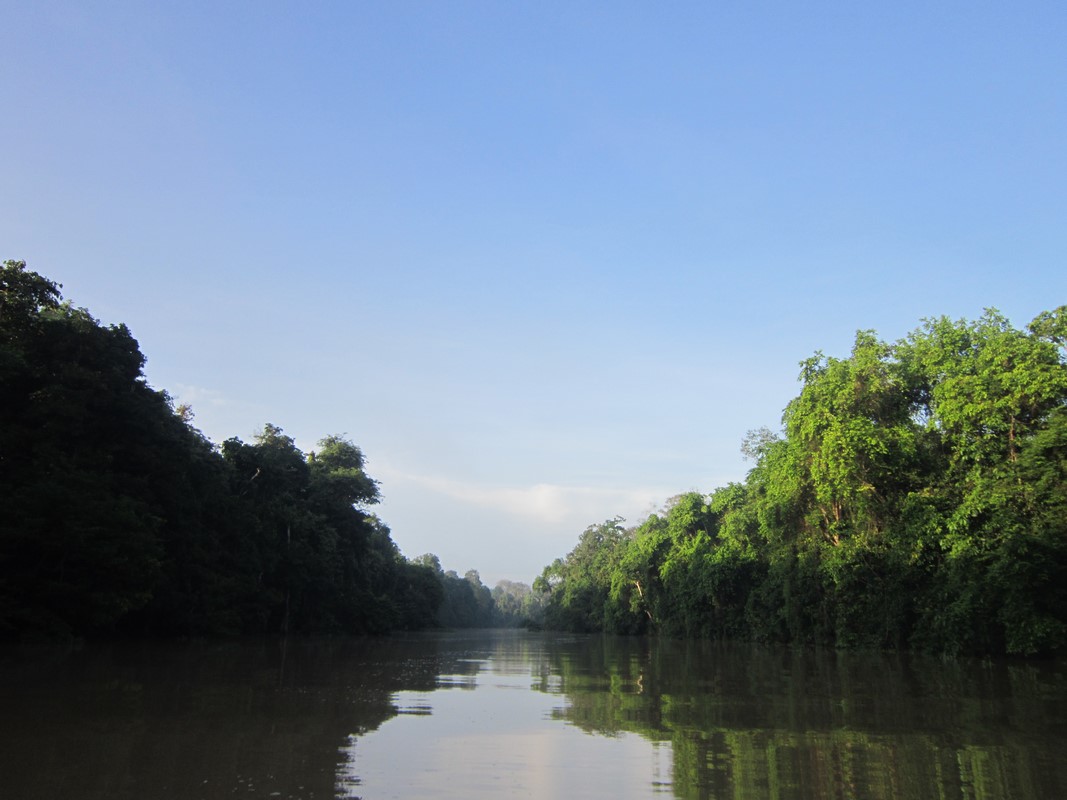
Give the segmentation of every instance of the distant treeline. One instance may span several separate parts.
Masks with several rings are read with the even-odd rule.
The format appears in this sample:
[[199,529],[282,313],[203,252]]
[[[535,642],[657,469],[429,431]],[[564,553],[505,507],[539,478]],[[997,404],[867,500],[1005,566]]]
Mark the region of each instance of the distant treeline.
[[617,518],[588,528],[568,556],[547,566],[533,586],[547,596],[544,625],[557,629],[822,643],[848,647],[908,647],[944,653],[1062,653],[1067,641],[1067,308],[1063,305],[1018,330],[994,310],[974,322],[931,319],[895,345],[880,341],[872,331],[859,331],[848,359],[817,354],[801,363],[801,392],[785,409],[781,434],[764,429],[749,433],[742,450],[755,464],[744,481],[704,494],[683,494],[634,529]]
[[0,271],[0,636],[125,634],[170,635],[340,631],[366,633],[434,626],[515,625],[527,586],[507,583],[490,592],[472,570],[464,579],[442,571],[435,556],[406,561],[390,537],[390,530],[366,508],[378,501],[378,483],[366,475],[361,449],[340,436],[326,436],[314,452],[303,454],[280,428],[268,424],[251,444],[232,437],[217,448],[191,425],[191,411],[148,385],[143,374],[144,358],[126,325],[102,325],[85,310],[61,302],[58,284],[9,260]]

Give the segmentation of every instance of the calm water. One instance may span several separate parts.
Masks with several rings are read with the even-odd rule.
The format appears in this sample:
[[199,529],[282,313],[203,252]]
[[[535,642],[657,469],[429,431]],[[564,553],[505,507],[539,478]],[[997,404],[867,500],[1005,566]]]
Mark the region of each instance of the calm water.
[[92,646],[73,651],[0,649],[0,798],[73,798],[539,798],[1067,798],[1067,664],[1060,662],[955,661],[751,646],[492,631],[409,635],[386,639],[200,644],[181,643]]

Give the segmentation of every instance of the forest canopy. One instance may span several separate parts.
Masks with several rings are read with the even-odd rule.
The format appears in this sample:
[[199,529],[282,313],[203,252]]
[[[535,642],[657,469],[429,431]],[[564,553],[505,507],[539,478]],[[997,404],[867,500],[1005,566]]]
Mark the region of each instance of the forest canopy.
[[86,310],[61,301],[60,285],[26,268],[25,262],[7,261],[0,271],[0,505],[0,636],[117,634],[166,635],[339,631],[365,633],[439,625],[515,624],[515,616],[496,611],[494,597],[473,572],[465,580],[402,556],[385,524],[369,510],[379,497],[378,483],[366,474],[362,450],[342,436],[325,436],[315,451],[304,454],[281,428],[268,423],[251,443],[232,437],[217,447],[191,425],[191,410],[149,386],[143,374],[144,357],[126,325],[103,325]]
[[844,647],[907,647],[943,653],[1055,653],[1067,649],[1067,305],[1041,314],[1020,330],[992,309],[975,321],[932,318],[895,344],[861,330],[847,358],[816,354],[800,363],[800,393],[785,407],[780,430],[752,430],[741,445],[753,465],[743,482],[672,498],[664,509],[631,528],[618,516],[588,527],[570,553],[544,568],[532,587],[503,580],[490,592],[474,569],[462,576],[444,569],[433,553],[407,560],[372,509],[380,494],[358,445],[332,434],[305,454],[280,427],[267,423],[250,443],[233,437],[216,446],[193,427],[191,411],[147,383],[139,345],[125,325],[105,325],[61,298],[60,285],[10,260],[0,270],[0,580],[0,639],[40,635],[220,635],[301,632],[376,633],[399,629],[530,624],[575,631],[821,643]]
[[818,353],[800,363],[801,392],[785,408],[779,433],[763,428],[747,435],[742,452],[755,463],[743,482],[674,498],[664,511],[629,529],[619,517],[587,528],[570,554],[546,567],[533,588],[546,594],[545,625],[559,629],[824,643],[838,646],[907,647],[946,653],[1047,653],[1065,650],[1067,631],[1067,306],[1040,314],[1022,331],[993,309],[975,321],[932,318],[896,344],[879,340],[873,331],[858,331],[850,356],[841,359]]

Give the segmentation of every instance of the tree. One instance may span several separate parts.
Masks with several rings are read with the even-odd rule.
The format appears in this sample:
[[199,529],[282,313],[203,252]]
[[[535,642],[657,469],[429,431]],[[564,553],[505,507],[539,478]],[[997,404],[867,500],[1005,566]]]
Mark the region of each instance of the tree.
[[58,307],[61,298],[60,285],[32,271],[27,270],[25,261],[6,260],[0,270],[0,329],[4,334],[4,339],[8,340],[16,335],[23,333],[36,326],[44,309],[54,310]]
[[71,634],[111,627],[126,614],[146,604],[159,578],[161,522],[144,469],[156,455],[149,438],[157,425],[165,425],[170,411],[163,396],[145,385],[141,371],[144,359],[126,326],[103,326],[83,310],[59,304],[58,285],[26,269],[24,262],[7,262],[0,274],[0,327],[4,336],[0,352],[0,502],[4,509],[0,529],[0,631],[15,634],[39,628]]
[[366,509],[378,501],[378,484],[365,473],[363,452],[342,436],[328,436],[306,457],[282,428],[268,423],[250,445],[234,437],[217,448],[192,426],[193,412],[148,385],[143,373],[144,355],[125,325],[103,325],[86,311],[61,302],[58,284],[13,261],[0,268],[0,508],[0,636],[21,636],[40,631],[76,635],[118,631],[139,634],[182,634],[340,630],[372,632],[431,624],[444,595],[435,572],[405,562],[384,523]]
[[612,571],[626,535],[622,518],[616,517],[596,525],[590,525],[579,538],[579,542],[566,558],[546,569],[534,587],[535,591],[551,592],[545,608],[545,624],[550,627],[578,631],[601,630],[604,625],[605,611],[609,598]]
[[936,574],[922,608],[917,637],[921,642],[931,638],[954,650],[1030,652],[1047,649],[1063,642],[1063,616],[1051,620],[1040,608],[1064,609],[1060,602],[1046,595],[1062,566],[1062,551],[1044,546],[1056,540],[1036,502],[1037,464],[1052,465],[1039,455],[1067,400],[1067,373],[1061,351],[1062,310],[1039,315],[1024,332],[1014,329],[997,311],[989,310],[978,322],[929,320],[900,346],[900,357],[923,382],[919,412],[931,434],[940,441],[945,465],[927,490],[939,508],[938,525],[930,531],[938,540],[927,544]]
[[540,615],[536,607],[532,588],[524,583],[507,580],[500,580],[493,588],[491,594],[493,602],[493,623],[495,627],[504,627],[508,628],[535,623],[540,623]]
[[748,433],[741,449],[755,463],[743,484],[672,498],[666,509],[610,543],[595,527],[585,531],[572,553],[547,567],[533,588],[549,597],[545,625],[576,630],[600,629],[707,637],[732,635],[855,646],[910,646],[938,652],[1019,653],[1058,652],[1067,645],[1067,389],[1067,306],[1039,315],[1021,331],[992,309],[975,322],[932,319],[892,346],[861,330],[848,357],[836,358],[817,353],[801,363],[801,391],[783,412],[783,436],[762,428]]

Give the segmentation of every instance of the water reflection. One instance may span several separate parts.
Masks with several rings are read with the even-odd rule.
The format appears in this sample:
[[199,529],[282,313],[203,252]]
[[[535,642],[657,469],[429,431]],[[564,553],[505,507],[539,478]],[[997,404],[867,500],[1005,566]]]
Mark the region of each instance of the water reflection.
[[636,733],[610,737],[592,737],[578,728],[559,724],[567,699],[562,694],[537,691],[554,669],[544,639],[510,631],[449,637],[449,641],[478,656],[463,659],[477,668],[475,675],[442,675],[433,691],[405,690],[393,696],[402,714],[384,724],[371,736],[354,737],[346,749],[347,763],[340,773],[339,787],[349,797],[378,798],[432,798],[567,797],[600,798],[639,797],[669,794],[670,771],[669,748],[653,745]]
[[338,748],[352,735],[365,735],[396,714],[392,695],[405,687],[432,692],[440,674],[467,674],[477,669],[429,638],[417,641],[391,640],[273,641],[220,644],[148,643],[95,646],[73,651],[10,649],[0,651],[0,798],[216,798],[253,795],[290,798],[334,797],[337,772],[343,759]]
[[562,648],[552,656],[570,703],[560,711],[561,718],[592,733],[612,735],[632,730],[652,741],[669,742],[673,753],[672,787],[678,797],[942,797],[947,798],[1060,797],[1065,791],[1065,679],[1063,664],[974,661],[951,662],[882,654],[850,654],[803,649],[789,650],[723,644],[601,639],[588,649]]
[[0,650],[0,798],[278,797],[554,797],[811,798],[1042,798],[1067,796],[1067,675],[1063,662],[944,661],[903,656],[616,638],[542,635],[505,631],[397,636],[389,639],[93,646],[76,651]]
[[[495,639],[468,685],[477,689],[478,702],[437,693],[420,696],[434,723],[391,722],[350,750],[349,776],[363,775],[365,796],[499,796],[500,785],[486,787],[486,779],[508,775],[506,787],[517,796],[577,795],[643,797],[669,789],[676,797],[868,798],[1039,798],[1065,796],[1067,773],[1060,754],[1067,751],[1067,687],[1063,662],[944,661],[912,656],[622,638],[545,636]],[[500,675],[527,678],[536,698],[506,696]],[[489,737],[472,737],[454,722],[465,719]],[[592,735],[585,743],[568,737],[567,728]],[[397,770],[393,763],[407,755],[409,769]],[[545,780],[564,774],[564,783],[549,786]],[[407,789],[390,795],[385,787],[401,785]],[[502,715],[508,722],[503,730],[493,727]]]

